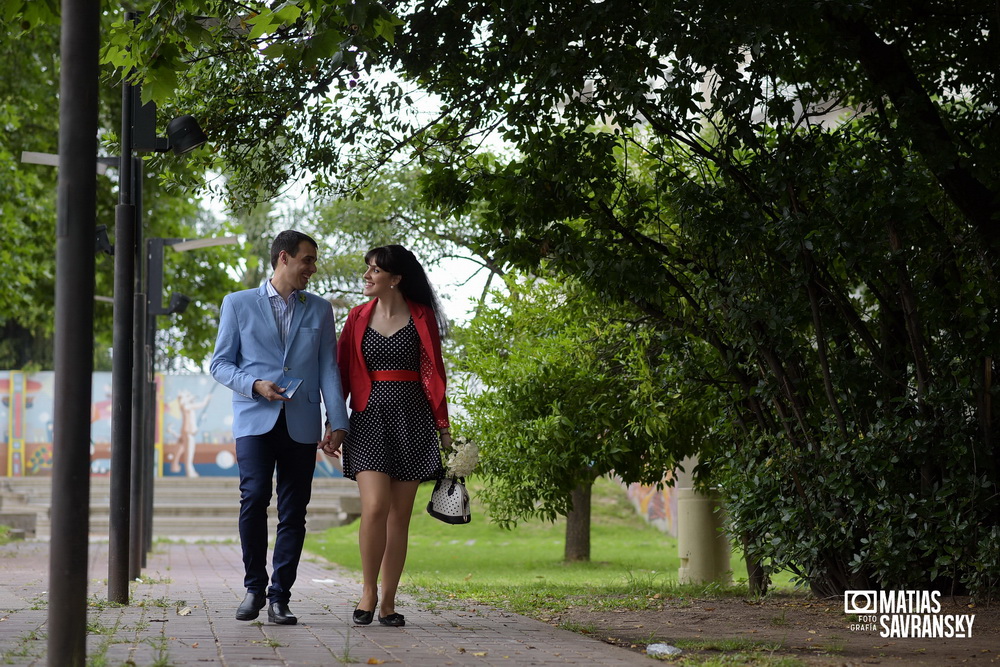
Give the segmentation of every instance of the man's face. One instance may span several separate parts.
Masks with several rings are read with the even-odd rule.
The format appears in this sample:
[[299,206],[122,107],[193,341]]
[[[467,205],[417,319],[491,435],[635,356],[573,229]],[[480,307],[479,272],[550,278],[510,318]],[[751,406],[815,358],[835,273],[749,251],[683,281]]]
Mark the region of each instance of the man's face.
[[283,251],[279,255],[279,264],[286,280],[297,290],[303,290],[307,286],[309,279],[317,270],[317,250],[309,241],[302,240],[299,245],[296,256],[292,256]]

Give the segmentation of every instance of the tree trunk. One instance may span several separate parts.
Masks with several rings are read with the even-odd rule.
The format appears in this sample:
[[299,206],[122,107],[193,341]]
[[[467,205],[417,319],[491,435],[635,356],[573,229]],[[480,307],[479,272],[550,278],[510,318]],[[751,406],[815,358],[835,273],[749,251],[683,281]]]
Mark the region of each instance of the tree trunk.
[[572,491],[572,509],[567,514],[564,557],[564,561],[590,561],[590,534],[592,481],[582,483]]
[[751,546],[753,541],[747,533],[742,533],[741,538],[743,543],[750,595],[756,597],[760,597],[766,594],[769,588],[770,580],[759,560],[753,553]]

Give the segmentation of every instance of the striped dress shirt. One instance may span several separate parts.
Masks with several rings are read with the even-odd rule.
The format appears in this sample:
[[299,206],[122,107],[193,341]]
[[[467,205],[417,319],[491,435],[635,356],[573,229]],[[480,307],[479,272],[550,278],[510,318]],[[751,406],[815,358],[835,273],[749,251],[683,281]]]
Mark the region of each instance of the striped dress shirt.
[[283,346],[285,345],[293,314],[298,290],[293,290],[287,300],[284,300],[268,279],[266,282],[266,289],[271,307]]

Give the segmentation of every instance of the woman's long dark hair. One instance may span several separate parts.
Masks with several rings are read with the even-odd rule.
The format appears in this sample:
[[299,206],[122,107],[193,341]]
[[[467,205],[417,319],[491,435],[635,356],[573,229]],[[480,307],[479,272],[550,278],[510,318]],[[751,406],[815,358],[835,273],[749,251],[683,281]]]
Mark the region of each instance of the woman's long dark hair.
[[369,249],[364,258],[365,264],[370,265],[373,261],[381,270],[402,277],[397,287],[406,299],[428,306],[433,310],[441,336],[445,336],[448,328],[447,321],[435,292],[429,281],[423,268],[412,252],[400,245],[388,245]]

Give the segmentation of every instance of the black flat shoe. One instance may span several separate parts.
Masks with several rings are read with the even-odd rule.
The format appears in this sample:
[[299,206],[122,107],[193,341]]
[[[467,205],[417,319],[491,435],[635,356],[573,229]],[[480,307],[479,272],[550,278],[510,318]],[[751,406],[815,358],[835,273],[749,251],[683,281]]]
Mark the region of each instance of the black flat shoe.
[[238,608],[235,617],[237,620],[246,621],[256,619],[260,611],[266,605],[266,595],[263,593],[257,593],[247,592],[246,596]]
[[297,618],[290,610],[287,603],[273,602],[268,606],[268,618],[269,622],[281,625],[293,625],[297,624]]
[[[368,625],[372,623],[374,619],[375,612],[374,608],[369,611],[361,610],[360,608],[356,608],[353,613],[353,622],[357,625]],[[377,607],[378,603],[376,599],[375,607]]]
[[405,624],[404,615],[397,613],[386,615],[385,617],[379,616],[379,623],[386,626],[397,627],[403,627]]

